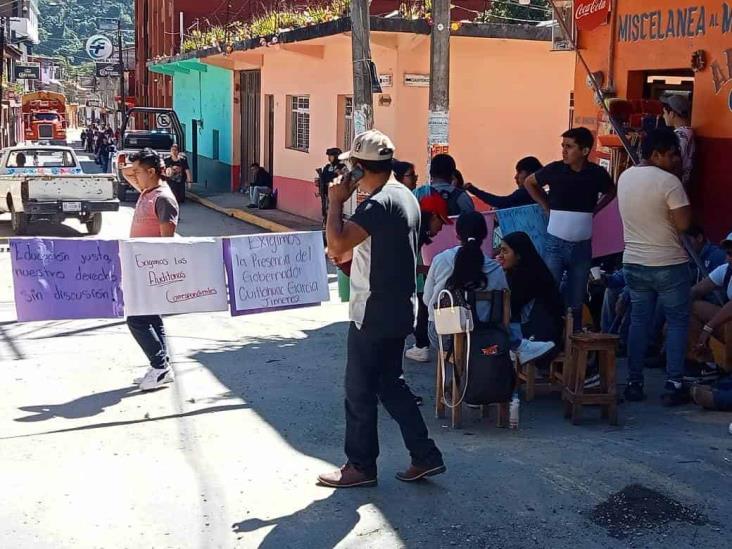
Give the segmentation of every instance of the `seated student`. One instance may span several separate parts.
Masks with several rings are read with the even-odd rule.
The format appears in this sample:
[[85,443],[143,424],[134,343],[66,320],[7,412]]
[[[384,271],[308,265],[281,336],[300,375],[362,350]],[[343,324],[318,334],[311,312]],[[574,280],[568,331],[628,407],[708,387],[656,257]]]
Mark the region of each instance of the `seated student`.
[[416,190],[418,178],[415,170],[415,166],[411,162],[401,161],[394,159],[392,165],[394,175],[398,182],[400,182],[412,191]]
[[471,183],[466,183],[464,189],[495,209],[499,209],[510,208],[534,204],[535,203],[524,186],[525,180],[531,175],[543,168],[541,162],[536,158],[531,156],[523,158],[517,163],[515,168],[516,172],[514,179],[518,189],[508,196],[500,196],[492,194],[477,188]]
[[[706,272],[710,273],[725,263],[727,259],[725,251],[723,248],[710,242],[706,236],[702,227],[696,224],[692,224],[686,232],[689,238],[693,251],[695,252]],[[704,277],[693,259],[689,261],[692,272],[692,279],[695,284],[701,282]]]
[[732,411],[732,378],[728,377],[718,382],[711,386],[702,384],[694,385],[691,390],[692,399],[697,404],[708,410],[727,411]]
[[497,258],[498,262],[505,272],[511,294],[511,316],[512,330],[519,330],[522,343],[517,352],[521,363],[525,363],[545,355],[561,342],[564,310],[563,301],[551,273],[539,254],[529,236],[523,232],[514,232],[503,237]]
[[[714,270],[704,279],[692,288],[692,312],[689,332],[690,342],[693,347],[693,352],[701,361],[711,361],[712,357],[709,347],[709,340],[713,336],[721,342],[726,343],[724,328],[732,319],[732,232],[720,243],[726,254],[727,262]],[[721,306],[704,300],[705,296],[720,288],[725,296],[725,304]]]

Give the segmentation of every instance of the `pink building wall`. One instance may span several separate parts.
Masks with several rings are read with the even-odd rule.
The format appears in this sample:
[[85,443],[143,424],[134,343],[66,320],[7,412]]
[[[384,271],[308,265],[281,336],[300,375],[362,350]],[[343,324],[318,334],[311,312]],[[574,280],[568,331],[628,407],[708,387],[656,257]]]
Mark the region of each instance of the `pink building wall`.
[[[560,157],[559,136],[567,128],[570,91],[573,87],[575,57],[569,52],[551,52],[549,42],[463,37],[452,37],[451,49],[450,151],[467,180],[495,193],[508,193],[514,189],[513,177],[515,162],[523,156],[534,155],[545,163]],[[316,169],[325,163],[325,149],[338,145],[338,96],[352,94],[350,35],[338,35],[292,45],[287,48],[277,46],[256,50],[261,55],[262,95],[272,94],[275,100],[274,173],[280,209],[315,219],[320,219],[320,205],[313,182]],[[375,126],[395,139],[398,158],[415,162],[421,183],[426,182],[428,88],[404,86],[404,73],[429,74],[429,35],[375,33],[372,38],[372,55],[380,74],[393,74],[393,87],[383,89],[393,99],[389,107],[378,107],[379,96],[375,94]],[[286,149],[286,95],[310,95],[310,147],[308,153]],[[264,144],[266,122],[263,108],[262,139]]]

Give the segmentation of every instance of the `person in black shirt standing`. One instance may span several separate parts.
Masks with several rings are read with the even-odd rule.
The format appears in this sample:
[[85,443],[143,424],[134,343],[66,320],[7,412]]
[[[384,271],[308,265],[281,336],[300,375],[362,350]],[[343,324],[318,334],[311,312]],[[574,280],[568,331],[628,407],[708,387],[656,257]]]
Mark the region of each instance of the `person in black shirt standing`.
[[185,202],[185,195],[187,186],[192,180],[192,174],[186,156],[180,153],[179,148],[177,144],[172,144],[169,157],[165,159],[166,174],[168,178],[170,186],[179,204]]
[[329,162],[324,167],[317,170],[318,175],[315,181],[318,191],[318,195],[321,201],[321,209],[324,225],[327,219],[328,203],[328,189],[331,182],[338,176],[337,171],[340,165],[339,157],[342,153],[341,149],[334,147],[326,150],[326,155]]
[[[351,321],[348,334],[345,385],[346,434],[345,451],[348,461],[339,471],[318,476],[322,485],[339,488],[377,485],[376,459],[379,453],[377,422],[377,405],[379,400],[399,425],[413,462],[406,472],[396,474],[399,480],[411,482],[446,471],[441,454],[432,440],[413,396],[402,378],[402,357],[406,338],[414,328],[416,256],[420,226],[420,206],[411,191],[395,179],[392,173],[393,142],[376,129],[359,134],[343,160],[349,159],[353,169],[330,186],[326,234],[329,253],[336,263],[352,251],[349,316]],[[342,219],[343,205],[358,187],[369,195],[345,224]]]
[[[562,161],[553,162],[526,179],[525,186],[531,197],[549,213],[548,233],[544,251],[544,260],[559,286],[566,275],[563,291],[566,305],[573,309],[576,330],[582,325],[582,306],[591,268],[592,254],[591,240],[594,215],[612,201],[616,195],[616,189],[612,179],[606,169],[588,160],[594,144],[594,137],[588,128],[578,127],[567,131],[562,136]],[[548,194],[543,190],[548,187]]]
[[526,178],[538,171],[543,167],[540,161],[534,157],[525,157],[518,162],[516,166],[516,173],[514,178],[518,189],[508,196],[500,196],[492,194],[477,188],[471,183],[466,183],[465,190],[495,209],[511,208],[534,204],[534,200],[524,186]]

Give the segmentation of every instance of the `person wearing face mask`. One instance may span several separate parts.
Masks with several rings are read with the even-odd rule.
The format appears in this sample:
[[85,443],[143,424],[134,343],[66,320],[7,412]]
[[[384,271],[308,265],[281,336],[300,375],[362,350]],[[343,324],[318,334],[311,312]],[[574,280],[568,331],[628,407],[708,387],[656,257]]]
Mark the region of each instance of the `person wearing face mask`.
[[626,401],[639,401],[645,399],[643,369],[649,341],[649,326],[655,314],[656,304],[660,303],[667,322],[666,365],[667,380],[662,402],[668,406],[688,403],[689,397],[682,384],[690,312],[691,278],[688,263],[689,259],[681,240],[681,234],[690,227],[691,211],[687,195],[680,180],[675,174],[680,162],[679,142],[674,132],[668,128],[650,131],[641,144],[643,161],[641,165],[629,168],[621,175],[618,185],[619,208],[623,223],[625,246],[623,261],[625,280],[630,290],[631,304],[631,320],[628,339],[628,382],[625,392]]

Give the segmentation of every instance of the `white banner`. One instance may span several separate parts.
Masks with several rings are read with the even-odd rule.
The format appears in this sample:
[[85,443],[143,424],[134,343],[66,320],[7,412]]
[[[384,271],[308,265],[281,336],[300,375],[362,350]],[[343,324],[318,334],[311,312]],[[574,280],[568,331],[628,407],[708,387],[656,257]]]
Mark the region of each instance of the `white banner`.
[[227,299],[221,240],[212,238],[139,239],[120,242],[120,251],[122,270],[122,284],[126,316],[130,316],[222,311],[227,310]]
[[229,283],[231,310],[233,315],[316,304],[330,300],[322,232],[301,232],[253,235],[225,239],[225,259]]

